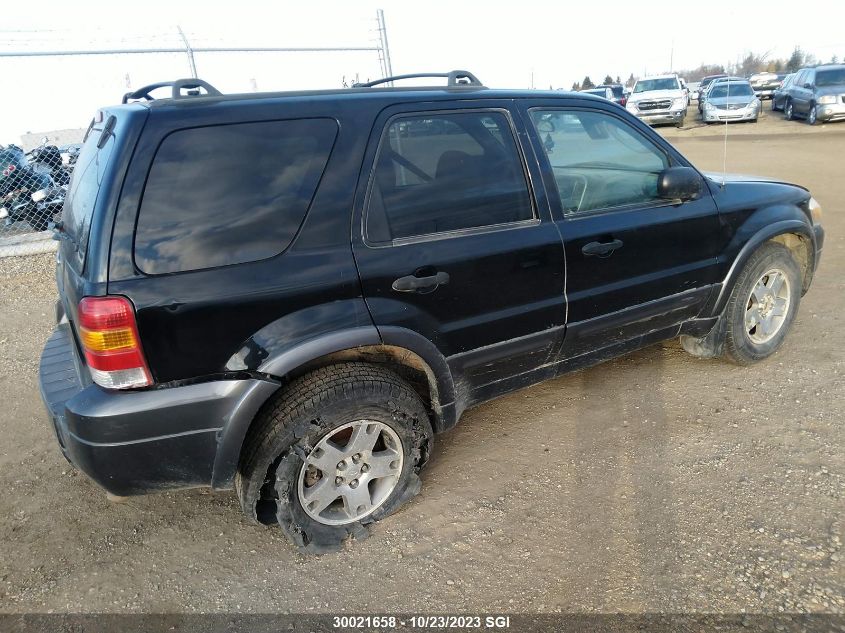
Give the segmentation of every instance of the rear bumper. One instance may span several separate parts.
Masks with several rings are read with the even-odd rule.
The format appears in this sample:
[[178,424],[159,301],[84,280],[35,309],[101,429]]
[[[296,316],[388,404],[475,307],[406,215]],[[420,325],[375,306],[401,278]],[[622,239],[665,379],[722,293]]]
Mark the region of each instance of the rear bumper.
[[68,323],[59,325],[47,343],[42,354],[39,375],[42,396],[62,451],[70,462],[110,493],[121,495],[141,494],[163,489],[211,485],[219,437],[245,398],[261,380],[217,380],[188,385],[137,391],[109,391],[87,381],[87,371],[80,366]]

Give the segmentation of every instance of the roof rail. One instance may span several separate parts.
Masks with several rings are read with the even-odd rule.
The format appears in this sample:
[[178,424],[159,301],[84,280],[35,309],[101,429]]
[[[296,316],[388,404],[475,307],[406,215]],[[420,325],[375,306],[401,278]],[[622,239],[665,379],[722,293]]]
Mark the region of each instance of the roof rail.
[[448,78],[447,87],[483,87],[482,83],[473,73],[463,70],[454,70],[447,73],[420,73],[400,75],[388,77],[364,83],[356,83],[351,86],[354,88],[367,88],[399,80],[418,78]]
[[[170,81],[161,82],[148,85],[123,95],[122,103],[125,104],[132,100],[143,100],[150,101],[154,100],[150,93],[160,88],[168,87],[172,87],[172,91],[171,98],[176,99],[184,98],[201,95],[200,88],[206,91],[206,96],[222,96],[222,93],[208,83],[200,79],[189,78]],[[188,91],[183,94],[183,90]]]

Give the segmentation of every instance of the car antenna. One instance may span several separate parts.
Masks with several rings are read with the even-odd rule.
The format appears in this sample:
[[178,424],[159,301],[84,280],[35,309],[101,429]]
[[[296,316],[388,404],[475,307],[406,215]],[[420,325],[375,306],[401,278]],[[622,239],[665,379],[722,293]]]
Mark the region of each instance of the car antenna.
[[[722,188],[725,188],[726,184],[727,171],[726,167],[727,161],[727,152],[728,130],[729,117],[726,114],[725,119],[724,137],[723,158],[723,169]],[[730,80],[726,80],[725,82],[727,90],[726,101],[726,110],[730,101]]]

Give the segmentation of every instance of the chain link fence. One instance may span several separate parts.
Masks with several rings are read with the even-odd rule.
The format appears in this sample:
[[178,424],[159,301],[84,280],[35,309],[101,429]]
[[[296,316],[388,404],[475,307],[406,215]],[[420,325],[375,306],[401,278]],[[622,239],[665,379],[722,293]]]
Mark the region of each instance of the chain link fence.
[[51,240],[50,225],[59,219],[80,145],[57,146],[45,137],[39,146],[28,152],[16,145],[0,146],[0,256],[16,255],[53,250],[56,244]]

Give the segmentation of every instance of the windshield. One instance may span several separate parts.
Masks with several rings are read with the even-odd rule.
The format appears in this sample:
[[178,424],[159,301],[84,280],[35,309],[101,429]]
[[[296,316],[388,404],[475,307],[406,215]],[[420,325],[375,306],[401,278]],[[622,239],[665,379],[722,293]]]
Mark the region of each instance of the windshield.
[[662,78],[658,79],[647,79],[638,81],[635,86],[634,93],[639,93],[648,91],[665,90],[677,90],[679,87],[678,82],[676,78]]
[[845,84],[845,68],[839,68],[837,69],[817,71],[816,82],[817,87],[833,86],[836,85]]
[[718,83],[713,86],[710,92],[710,99],[730,97],[750,96],[754,94],[750,85],[746,83]]
[[583,93],[604,97],[606,97],[606,91],[603,89],[591,89],[589,90],[585,90],[581,92],[585,92]]
[[707,86],[716,79],[720,78],[725,76],[723,75],[719,76],[711,77],[704,78],[701,82],[701,86],[702,88]]

